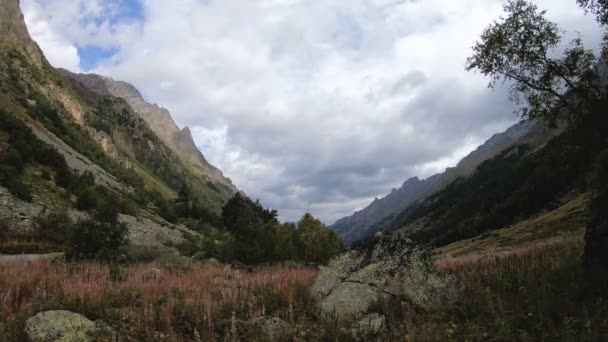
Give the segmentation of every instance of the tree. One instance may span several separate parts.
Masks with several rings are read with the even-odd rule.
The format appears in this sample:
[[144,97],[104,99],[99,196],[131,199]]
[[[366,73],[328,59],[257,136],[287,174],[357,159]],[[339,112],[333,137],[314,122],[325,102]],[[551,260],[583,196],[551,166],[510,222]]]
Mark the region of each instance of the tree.
[[338,237],[336,233],[331,230],[320,221],[312,216],[311,214],[307,213],[301,219],[298,223],[298,236],[300,255],[303,261],[309,263],[324,264],[328,263],[330,259],[338,253],[342,247],[342,242]]
[[68,248],[68,254],[72,257],[78,259],[89,259],[112,260],[118,256],[119,248],[127,243],[127,229],[124,224],[115,222],[100,222],[92,219],[82,221],[77,224],[69,241]]
[[599,24],[603,26],[604,30],[603,43],[603,48],[602,55],[603,59],[608,59],[608,0],[577,0],[577,3],[586,11],[596,15],[596,18]]
[[[561,41],[561,33],[556,24],[547,20],[544,11],[540,11],[535,5],[525,0],[508,0],[504,7],[506,16],[490,25],[483,33],[480,40],[473,48],[473,54],[467,61],[466,70],[476,70],[491,78],[489,86],[494,87],[498,81],[511,81],[511,97],[520,105],[522,119],[540,119],[551,124],[563,118],[572,125],[584,124],[594,126],[593,120],[597,120],[606,112],[603,108],[598,111],[598,104],[604,103],[606,99],[605,89],[597,82],[596,67],[598,61],[592,52],[584,48],[580,38],[574,39],[560,58],[552,57],[557,54],[555,50]],[[584,261],[587,266],[594,265],[607,266],[608,262],[608,214],[604,203],[608,190],[596,185],[590,207],[590,217],[587,225]],[[577,0],[578,5],[595,14],[599,23],[608,28],[608,0]],[[604,162],[600,158],[596,181],[603,184],[608,177],[602,171]],[[608,44],[608,38],[605,38],[604,53]],[[596,131],[602,130],[596,126]]]
[[581,111],[581,106],[589,102],[590,98],[597,98],[597,87],[591,71],[595,66],[597,61],[593,53],[585,49],[580,38],[574,39],[560,58],[553,57],[562,38],[562,34],[557,25],[545,18],[545,11],[540,11],[537,6],[525,0],[508,0],[504,7],[506,15],[493,23],[482,33],[481,40],[474,45],[472,56],[467,59],[466,70],[475,70],[490,78],[489,87],[494,88],[498,82],[510,82],[511,99],[520,106],[520,113],[523,119],[539,119],[552,124],[562,118],[572,123]]

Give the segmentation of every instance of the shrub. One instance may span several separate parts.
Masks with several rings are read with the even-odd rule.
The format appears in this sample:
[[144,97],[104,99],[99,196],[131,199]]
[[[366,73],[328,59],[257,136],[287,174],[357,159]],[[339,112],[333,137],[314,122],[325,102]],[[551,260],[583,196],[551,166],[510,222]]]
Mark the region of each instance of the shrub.
[[12,177],[8,179],[7,185],[5,184],[9,192],[19,199],[25,201],[31,202],[33,198],[31,187],[20,178],[22,177]]
[[90,186],[83,189],[78,195],[76,203],[76,207],[77,209],[86,211],[95,209],[99,198],[96,187]]
[[73,222],[71,218],[65,210],[47,211],[46,209],[34,218],[34,225],[37,231],[40,235],[42,237],[56,243],[64,243],[69,237],[73,228]]
[[22,171],[24,167],[24,162],[20,154],[17,150],[13,149],[9,149],[7,152],[3,153],[0,157],[0,163],[3,164],[7,165],[12,167],[18,171]]
[[4,219],[0,219],[0,242],[2,242],[6,241],[9,231],[9,224],[8,220]]
[[68,255],[73,258],[78,259],[87,259],[114,260],[119,256],[120,247],[127,243],[127,230],[126,225],[115,220],[103,222],[93,219],[87,219],[76,224],[68,243]]
[[74,175],[73,174],[70,170],[70,169],[66,167],[64,168],[59,168],[55,174],[54,180],[56,185],[65,189],[68,189],[72,183]]

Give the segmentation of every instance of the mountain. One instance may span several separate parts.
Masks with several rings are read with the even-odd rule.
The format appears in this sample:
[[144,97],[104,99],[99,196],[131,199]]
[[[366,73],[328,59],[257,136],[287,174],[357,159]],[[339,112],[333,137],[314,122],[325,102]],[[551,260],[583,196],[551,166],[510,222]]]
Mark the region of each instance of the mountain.
[[377,232],[386,229],[397,215],[415,203],[421,201],[445,187],[457,179],[463,177],[467,177],[474,173],[480,164],[514,145],[527,144],[534,147],[540,147],[559,132],[559,130],[551,130],[540,124],[530,121],[517,123],[502,133],[495,135],[459,162],[457,166],[423,180],[415,177],[408,180],[398,189],[393,189],[391,193],[380,199],[376,198],[370,205],[348,217],[342,218],[331,226],[348,244],[371,236]]
[[19,5],[19,1],[0,1],[0,43],[4,46],[6,46],[20,50],[26,54],[36,65],[48,64],[40,48],[30,37]]
[[229,178],[225,178],[221,171],[209,163],[196,146],[188,126],[181,129],[177,126],[168,110],[157,105],[148,103],[137,89],[131,84],[95,74],[75,74],[61,68],[60,72],[68,78],[78,81],[94,92],[101,96],[111,96],[123,99],[140,116],[147,122],[152,131],[156,133],[166,145],[172,149],[187,165],[201,177],[206,177],[228,194],[233,194],[238,191]]
[[187,127],[180,129],[166,109],[146,102],[140,92],[131,85],[96,75],[79,75],[52,67],[38,46],[29,35],[17,0],[0,0],[0,228],[16,229],[16,238],[34,229],[34,217],[43,212],[54,211],[65,212],[76,221],[91,216],[90,210],[97,211],[96,204],[115,205],[120,212],[120,221],[127,226],[132,245],[174,246],[199,235],[176,222],[176,216],[216,222],[221,208],[238,190],[222,172],[210,164],[196,146]]

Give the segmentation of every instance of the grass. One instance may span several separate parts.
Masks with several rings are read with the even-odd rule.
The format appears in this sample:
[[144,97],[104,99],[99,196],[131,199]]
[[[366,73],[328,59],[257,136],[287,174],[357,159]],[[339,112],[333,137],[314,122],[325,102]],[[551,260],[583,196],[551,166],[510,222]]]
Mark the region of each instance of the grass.
[[150,280],[145,273],[159,265],[153,264],[139,264],[123,268],[116,266],[110,267],[92,263],[73,264],[40,261],[0,265],[0,341],[24,341],[22,333],[25,320],[40,311],[52,309],[65,309],[83,314],[92,320],[101,319],[116,326],[130,340],[152,341],[156,340],[191,341],[197,336],[206,341],[241,338],[238,330],[231,328],[238,320],[249,320],[267,315],[279,317],[291,323],[295,323],[305,318],[305,313],[300,310],[308,299],[307,290],[317,276],[317,270],[306,268],[267,267],[252,273],[242,273],[219,266],[198,265],[186,270],[163,270],[161,280]]
[[447,264],[442,265],[445,272],[453,273],[462,283],[462,291],[453,304],[419,315],[408,323],[411,341],[442,341],[446,340],[467,341],[600,341],[608,339],[608,278],[604,271],[583,273],[581,267],[582,242],[576,238],[565,238],[544,244],[540,243],[516,250],[509,254],[478,259],[472,258],[466,262]]
[[167,184],[138,163],[138,162],[132,160],[133,168],[137,174],[143,178],[145,184],[152,189],[157,191],[161,194],[164,199],[173,199],[177,198],[177,193],[167,185]]
[[557,238],[559,240],[566,236],[572,236],[582,240],[585,229],[586,216],[589,194],[579,194],[567,200],[556,209],[547,211],[529,219],[524,220],[506,228],[486,233],[471,239],[459,241],[435,250],[433,255],[438,262],[458,263],[459,259],[466,260],[472,258],[483,258],[487,256],[492,256],[508,254],[523,247],[538,244],[542,244]]

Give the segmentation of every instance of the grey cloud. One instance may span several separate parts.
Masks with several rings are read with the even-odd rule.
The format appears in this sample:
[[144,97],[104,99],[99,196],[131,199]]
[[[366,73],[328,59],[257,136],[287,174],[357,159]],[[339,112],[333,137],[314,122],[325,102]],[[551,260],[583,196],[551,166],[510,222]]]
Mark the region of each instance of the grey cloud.
[[[500,14],[500,2],[484,0],[447,0],[425,1],[399,0],[265,0],[181,1],[179,6],[164,0],[144,1],[146,15],[144,23],[122,23],[131,29],[121,36],[109,28],[101,35],[77,34],[79,13],[58,13],[61,20],[38,18],[38,23],[46,23],[54,33],[75,44],[85,41],[107,43],[114,35],[121,48],[115,57],[100,66],[98,72],[134,83],[149,99],[170,109],[180,124],[191,126],[197,142],[209,160],[220,167],[243,190],[266,205],[278,209],[285,220],[296,220],[306,212],[311,212],[328,223],[365,205],[375,197],[384,195],[410,177],[432,164],[434,169],[449,166],[441,161],[462,157],[473,142],[480,143],[516,120],[503,88],[491,93],[482,77],[464,72],[464,63],[472,45],[485,26]],[[574,5],[542,0],[558,18],[566,18],[570,29],[588,21]],[[46,7],[50,13],[72,2],[65,0],[55,0],[55,5]],[[41,4],[43,0],[26,0]]]

